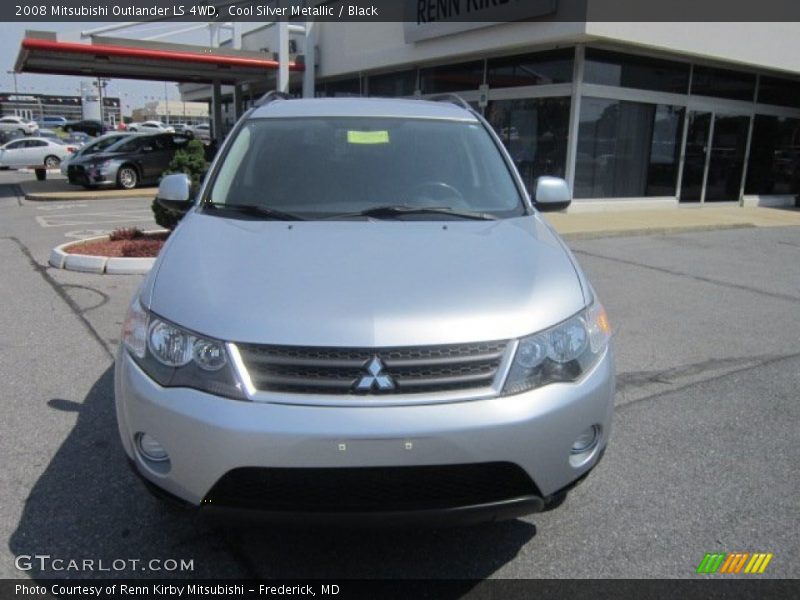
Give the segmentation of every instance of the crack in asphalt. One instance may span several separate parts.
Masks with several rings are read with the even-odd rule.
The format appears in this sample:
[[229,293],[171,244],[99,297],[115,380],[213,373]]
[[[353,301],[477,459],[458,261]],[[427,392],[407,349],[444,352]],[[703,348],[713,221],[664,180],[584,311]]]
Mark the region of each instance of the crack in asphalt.
[[654,383],[671,384],[677,379],[701,374],[705,372],[727,367],[748,367],[760,361],[771,360],[784,357],[786,355],[770,354],[745,357],[714,358],[696,363],[659,370],[645,370],[625,372],[617,376],[617,390],[622,391],[632,388],[642,387]]
[[16,244],[31,266],[67,305],[88,332],[99,344],[112,361],[114,360],[114,355],[113,351],[85,316],[80,306],[73,300],[62,286],[48,273],[46,268],[39,264],[35,259],[27,246],[20,240],[13,236],[7,236],[0,239],[11,241]]
[[763,355],[760,357],[754,357],[755,363],[752,361],[747,361],[747,365],[740,368],[731,370],[721,374],[697,381],[690,382],[683,385],[629,401],[615,406],[615,412],[620,412],[628,407],[650,401],[659,399],[664,396],[689,389],[695,386],[709,382],[720,381],[734,374],[738,374],[751,370],[789,360],[800,358],[800,352],[781,355]]
[[81,290],[96,294],[100,297],[100,301],[98,304],[81,309],[81,313],[84,314],[101,307],[108,303],[111,297],[107,294],[89,286],[74,284],[60,284],[65,289],[74,289]]
[[710,278],[679,271],[672,270],[664,267],[659,267],[625,259],[574,249],[573,253],[638,267],[670,275],[689,278],[703,283],[707,283],[722,287],[740,290],[758,294],[777,299],[784,300],[794,303],[800,302],[800,297],[793,296],[789,294],[785,294],[778,292],[771,292],[745,285]]

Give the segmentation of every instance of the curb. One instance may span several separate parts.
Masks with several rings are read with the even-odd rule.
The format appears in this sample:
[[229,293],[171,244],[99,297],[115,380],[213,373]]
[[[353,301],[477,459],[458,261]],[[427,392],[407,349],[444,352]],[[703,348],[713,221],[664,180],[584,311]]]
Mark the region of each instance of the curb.
[[136,198],[144,198],[149,199],[156,196],[157,188],[137,188],[134,193],[107,195],[102,194],[103,190],[84,192],[64,192],[63,196],[56,192],[23,192],[23,198],[28,201],[39,202],[73,201],[116,200],[122,200]]
[[[60,269],[101,274],[147,274],[155,262],[157,258],[127,257],[108,257],[91,255],[71,254],[66,250],[72,246],[91,241],[107,240],[109,236],[103,235],[65,243],[55,247],[51,251],[48,263],[53,267]],[[150,230],[143,233],[160,233],[168,230]]]
[[653,228],[645,228],[593,231],[565,233],[559,233],[559,236],[566,240],[587,240],[603,238],[620,237],[629,237],[653,235],[668,235],[708,231],[716,231],[751,228],[756,228],[757,226],[751,223],[737,223],[731,224],[665,227]]

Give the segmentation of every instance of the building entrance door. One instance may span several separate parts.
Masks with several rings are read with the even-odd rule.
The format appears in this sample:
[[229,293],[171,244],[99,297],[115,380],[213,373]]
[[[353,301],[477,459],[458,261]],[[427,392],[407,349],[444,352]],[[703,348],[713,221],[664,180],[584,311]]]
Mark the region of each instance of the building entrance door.
[[709,112],[692,111],[688,112],[688,125],[685,148],[683,170],[680,193],[680,202],[702,202],[705,185],[705,181],[709,143],[713,113]]
[[681,203],[699,202],[738,201],[740,196],[750,117],[745,115],[722,114],[708,111],[689,111],[683,171],[679,199]]

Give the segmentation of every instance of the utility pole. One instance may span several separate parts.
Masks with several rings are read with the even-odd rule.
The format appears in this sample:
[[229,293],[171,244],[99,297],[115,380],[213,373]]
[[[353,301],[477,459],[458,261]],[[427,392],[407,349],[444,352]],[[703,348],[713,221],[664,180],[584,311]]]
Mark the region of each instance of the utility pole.
[[164,81],[164,92],[165,108],[166,120],[166,124],[169,125],[170,121],[169,104],[167,87],[167,83],[168,82]]
[[98,90],[98,96],[100,112],[100,121],[102,125],[105,121],[104,120],[103,93],[110,80],[110,78],[98,77],[96,82],[94,84]]
[[15,96],[18,95],[17,76],[17,72],[13,70],[7,70],[7,74],[11,74],[13,76],[14,86],[14,92]]

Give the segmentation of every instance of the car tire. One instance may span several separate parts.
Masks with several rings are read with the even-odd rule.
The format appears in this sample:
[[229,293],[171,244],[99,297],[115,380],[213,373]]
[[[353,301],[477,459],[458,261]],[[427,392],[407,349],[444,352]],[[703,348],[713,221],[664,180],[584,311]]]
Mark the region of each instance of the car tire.
[[28,135],[28,132],[24,129],[18,129],[18,132],[23,136]]
[[54,169],[60,167],[61,160],[57,156],[51,155],[47,155],[44,160],[44,165],[49,169]]
[[117,173],[117,186],[122,189],[133,189],[139,184],[139,176],[135,167],[126,164],[120,167]]

